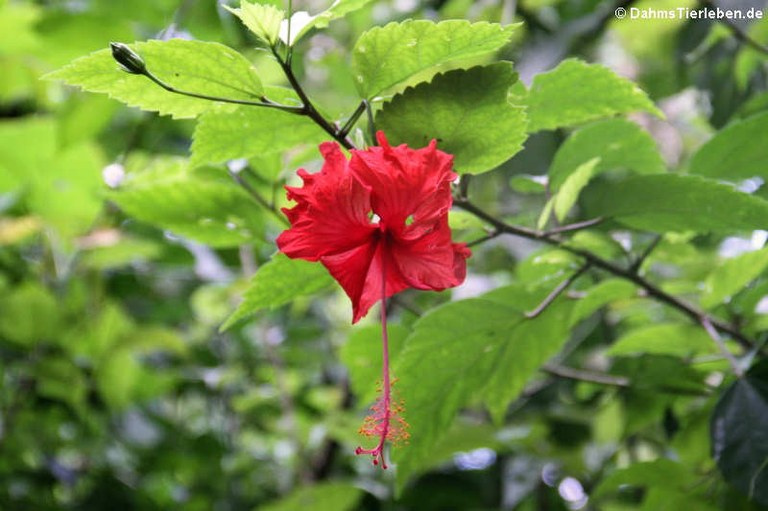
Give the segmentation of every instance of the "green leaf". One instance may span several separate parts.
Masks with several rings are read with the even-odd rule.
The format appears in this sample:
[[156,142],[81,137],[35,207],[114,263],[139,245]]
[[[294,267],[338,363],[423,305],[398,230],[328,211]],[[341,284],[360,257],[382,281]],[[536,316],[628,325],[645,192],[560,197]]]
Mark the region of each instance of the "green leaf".
[[393,144],[404,142],[413,147],[425,147],[432,139],[436,139],[440,149],[455,156],[455,167],[457,172],[475,174],[491,170],[510,158],[521,149],[526,136],[525,128],[526,122],[524,110],[507,102],[508,91],[517,78],[509,63],[504,62],[486,66],[480,66],[465,70],[456,70],[438,75],[430,82],[417,85],[395,96],[376,116],[376,123],[387,135]]
[[725,479],[732,485],[751,499],[763,505],[768,505],[768,363],[762,361],[747,373],[745,377],[736,380],[721,397],[714,411],[711,424],[711,437],[713,456]]
[[558,220],[562,222],[578,199],[579,195],[584,188],[595,174],[601,160],[598,156],[585,162],[578,167],[566,178],[557,194],[553,198],[553,209]]
[[611,356],[640,355],[644,353],[687,357],[703,353],[710,353],[718,351],[712,340],[700,326],[689,323],[665,323],[661,324],[647,325],[634,329],[623,335],[607,350],[607,354]]
[[259,507],[258,511],[304,511],[312,509],[319,510],[351,511],[363,495],[363,491],[347,483],[333,482],[324,483],[298,489],[286,497],[276,502]]
[[569,176],[584,163],[594,158],[600,158],[595,174],[615,169],[628,169],[640,174],[661,173],[665,171],[665,165],[654,140],[648,133],[635,123],[621,118],[617,118],[593,123],[573,133],[559,148],[548,172],[551,190],[558,190]]
[[631,298],[637,295],[637,288],[634,284],[622,279],[607,279],[589,289],[584,297],[578,301],[574,309],[570,324],[575,324],[589,316],[598,310],[614,301]]
[[240,4],[240,9],[232,8],[222,4],[222,6],[240,19],[257,37],[271,46],[275,46],[279,39],[280,27],[285,15],[284,11],[278,9],[272,5],[266,4],[251,3],[244,0]]
[[[381,325],[368,325],[353,329],[347,341],[340,350],[340,360],[348,367],[350,384],[353,392],[362,404],[372,401],[377,382],[382,380],[382,370]],[[388,334],[390,362],[393,366],[397,363],[401,349],[410,330],[401,325],[388,323]]]
[[586,63],[576,59],[567,59],[550,72],[537,75],[534,79],[527,98],[530,132],[577,125],[597,119],[637,111],[646,111],[663,118],[662,113],[639,87],[627,79],[620,77],[604,66]]
[[725,232],[762,229],[768,224],[768,201],[741,192],[728,185],[696,176],[668,174],[633,176],[619,181],[594,183],[584,192],[582,203],[591,216],[613,217],[622,223],[631,227],[657,232],[672,231]]
[[[131,48],[143,58],[149,71],[169,85],[183,91],[232,99],[247,100],[258,100],[263,91],[261,82],[250,62],[237,52],[219,43],[173,39],[166,41],[155,40],[135,43]],[[110,50],[106,49],[78,59],[64,67],[45,76],[46,79],[59,80],[87,91],[107,94],[111,97],[129,105],[177,118],[192,118],[216,106],[216,102],[184,96],[166,91],[142,75],[129,74],[122,70],[112,57]]]
[[625,468],[614,471],[602,480],[594,490],[592,497],[596,499],[600,499],[618,490],[625,485],[640,487],[657,488],[661,487],[668,488],[684,489],[694,482],[695,478],[689,469],[680,463],[667,459],[662,458],[652,461],[634,463]]
[[308,118],[273,109],[257,108],[244,106],[231,111],[211,111],[201,115],[196,125],[193,137],[191,164],[195,166],[207,163],[220,163],[230,159],[244,158],[282,152],[303,143],[316,145],[330,137]]
[[305,11],[297,11],[291,17],[291,29],[289,38],[287,20],[283,21],[281,26],[280,37],[282,41],[290,46],[294,45],[313,28],[324,28],[328,26],[331,21],[344,17],[348,13],[358,10],[370,3],[373,0],[335,0],[328,9],[314,16]]
[[113,409],[120,410],[130,405],[133,400],[137,388],[142,382],[144,371],[135,356],[128,348],[118,348],[102,359],[96,368],[96,380],[100,393],[108,405]]
[[298,296],[309,295],[317,292],[330,286],[333,282],[332,278],[321,264],[309,262],[299,259],[290,259],[281,253],[277,253],[270,261],[262,266],[253,277],[240,305],[222,326],[220,330],[224,331],[242,319],[251,315],[264,308],[273,309],[291,302]]
[[108,197],[129,215],[148,223],[186,237],[218,247],[233,246],[259,239],[263,228],[263,216],[251,197],[221,172],[209,172],[205,169],[190,171],[183,160],[164,159],[157,162],[149,170],[130,176],[117,191],[109,193]]
[[725,262],[709,274],[705,282],[705,287],[701,299],[702,307],[711,308],[727,301],[749,283],[762,274],[768,265],[768,248],[742,254]]
[[572,303],[558,299],[535,320],[526,319],[522,311],[534,307],[550,290],[533,290],[517,285],[499,289],[480,298],[449,303],[432,310],[418,320],[407,340],[394,373],[400,379],[399,388],[405,403],[404,416],[410,425],[411,440],[407,447],[393,452],[398,465],[398,480],[402,485],[414,468],[421,465],[424,459],[430,457],[432,448],[450,426],[458,410],[478,397],[488,405],[497,421],[501,419],[510,401],[516,398],[540,367],[559,350],[569,336],[568,317]]
[[719,132],[699,149],[693,156],[688,167],[691,173],[731,180],[758,176],[764,178],[768,177],[768,145],[760,134],[768,133],[768,112],[764,112],[742,120],[734,122]]
[[437,23],[426,20],[408,20],[401,23],[391,23],[383,27],[376,27],[362,34],[354,46],[352,57],[352,70],[360,97],[369,99],[417,74],[448,62],[476,58],[495,52],[508,43],[512,33],[519,25],[502,25],[484,22],[473,23],[463,20],[450,20]]
[[25,346],[30,346],[42,342],[55,340],[60,326],[60,315],[57,300],[48,290],[40,285],[28,282],[0,296],[0,338]]

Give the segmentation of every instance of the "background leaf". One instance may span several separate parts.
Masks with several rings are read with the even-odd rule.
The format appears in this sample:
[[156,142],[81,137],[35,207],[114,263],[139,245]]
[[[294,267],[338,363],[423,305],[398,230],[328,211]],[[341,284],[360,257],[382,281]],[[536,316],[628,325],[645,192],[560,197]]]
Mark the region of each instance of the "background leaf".
[[330,137],[308,118],[273,109],[246,107],[239,107],[232,111],[210,111],[202,114],[195,128],[191,150],[192,154],[191,163],[195,166],[207,163],[222,163],[229,159],[246,158],[283,152],[300,144],[309,144],[316,145]]
[[762,137],[755,134],[768,132],[768,111],[745,119],[735,121],[714,136],[693,155],[688,168],[691,173],[714,177],[718,177],[730,180],[754,177],[768,177],[768,148]]
[[768,202],[737,190],[731,186],[695,176],[661,174],[657,175],[632,176],[615,182],[595,182],[583,193],[583,203],[589,216],[613,217],[625,225],[656,232],[671,231],[727,232],[760,229],[768,223]]
[[128,214],[140,220],[183,236],[214,246],[231,246],[253,241],[263,229],[263,216],[248,194],[239,187],[222,171],[207,169],[189,170],[184,161],[161,159],[146,171],[133,175],[122,184],[118,190],[110,193],[109,198]]
[[662,113],[639,87],[628,80],[620,77],[606,67],[568,58],[551,71],[535,76],[527,98],[530,132],[576,125],[597,119],[635,111],[646,111],[661,117]]

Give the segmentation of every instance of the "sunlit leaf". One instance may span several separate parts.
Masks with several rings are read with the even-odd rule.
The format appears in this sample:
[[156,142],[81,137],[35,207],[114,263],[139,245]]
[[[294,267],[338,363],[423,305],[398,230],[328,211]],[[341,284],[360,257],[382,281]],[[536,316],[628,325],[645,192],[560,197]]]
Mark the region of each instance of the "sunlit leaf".
[[617,75],[608,68],[574,59],[567,59],[551,71],[535,76],[527,98],[530,132],[576,125],[597,119],[637,111],[646,111],[662,117],[661,112],[638,86],[630,81]]
[[493,53],[508,43],[517,25],[504,26],[485,22],[473,23],[463,20],[449,20],[436,23],[425,20],[408,20],[401,23],[391,23],[383,27],[376,27],[364,33],[355,44],[352,57],[352,70],[360,96],[364,98],[371,98],[416,74],[437,66],[451,62],[474,58]]
[[413,147],[424,147],[433,139],[437,140],[438,148],[455,156],[455,168],[458,173],[476,174],[491,170],[510,158],[521,149],[526,136],[526,117],[523,109],[512,105],[507,100],[508,91],[517,78],[509,63],[499,63],[465,70],[456,70],[435,76],[431,82],[420,84],[397,95],[376,116],[376,125],[385,132],[393,144],[404,142]]

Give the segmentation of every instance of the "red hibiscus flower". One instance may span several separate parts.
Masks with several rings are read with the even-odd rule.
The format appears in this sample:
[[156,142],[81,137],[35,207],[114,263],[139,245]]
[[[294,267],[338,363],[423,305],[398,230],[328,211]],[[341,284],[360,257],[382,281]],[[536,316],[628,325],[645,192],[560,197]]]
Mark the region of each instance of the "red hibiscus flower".
[[[441,290],[459,285],[465,279],[467,258],[471,253],[465,245],[452,242],[447,214],[452,204],[451,183],[457,176],[452,170],[453,157],[437,149],[434,139],[426,148],[412,149],[404,145],[391,147],[382,132],[377,132],[379,147],[351,151],[351,161],[347,159],[336,143],[324,143],[319,147],[325,161],[320,173],[310,174],[301,168],[298,172],[303,181],[303,187],[287,187],[288,198],[297,202],[292,209],[283,208],[292,226],[277,238],[278,247],[289,257],[321,262],[344,289],[353,303],[353,324],[362,318],[375,303],[406,289]],[[371,454],[375,465],[380,462],[384,468],[383,449],[385,441],[407,438],[407,425],[400,415],[403,405],[392,403],[386,325],[386,309],[382,305],[383,375],[382,396],[373,407],[361,430],[364,435],[380,437],[378,445],[372,449],[357,448],[357,454]]]
[[456,286],[464,281],[466,270],[465,259],[471,254],[465,245],[452,243],[447,214],[452,204],[450,184],[457,176],[452,170],[453,157],[437,149],[434,139],[427,148],[413,150],[404,145],[391,147],[381,131],[376,136],[381,146],[351,151],[353,157],[348,161],[337,144],[328,142],[319,146],[326,163],[318,174],[309,174],[301,168],[298,172],[304,183],[303,187],[287,187],[288,198],[298,202],[292,209],[283,209],[292,226],[277,238],[278,247],[289,257],[321,262],[347,293],[353,304],[353,323],[361,319],[376,302],[406,289],[441,290]]

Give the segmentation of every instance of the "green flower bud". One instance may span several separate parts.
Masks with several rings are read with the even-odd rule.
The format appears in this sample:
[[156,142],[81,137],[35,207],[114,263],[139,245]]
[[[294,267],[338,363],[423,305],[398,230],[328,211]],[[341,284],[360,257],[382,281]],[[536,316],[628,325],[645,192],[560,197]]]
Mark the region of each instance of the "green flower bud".
[[146,66],[144,60],[128,46],[122,43],[116,42],[112,42],[110,45],[113,57],[125,72],[142,75],[146,74]]

